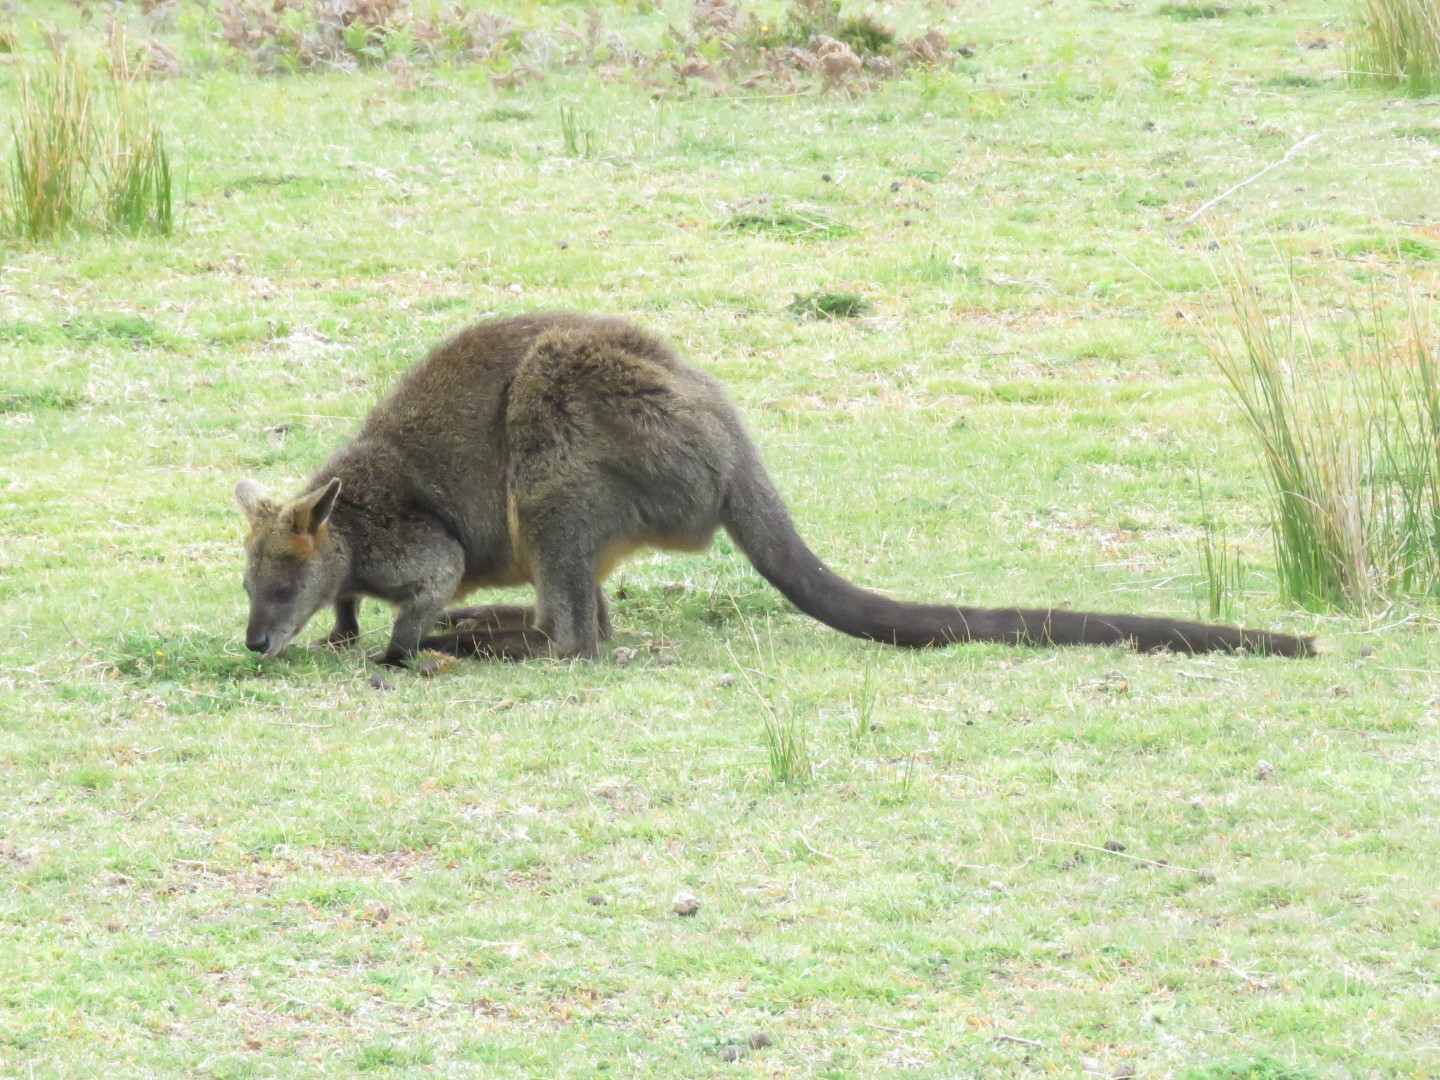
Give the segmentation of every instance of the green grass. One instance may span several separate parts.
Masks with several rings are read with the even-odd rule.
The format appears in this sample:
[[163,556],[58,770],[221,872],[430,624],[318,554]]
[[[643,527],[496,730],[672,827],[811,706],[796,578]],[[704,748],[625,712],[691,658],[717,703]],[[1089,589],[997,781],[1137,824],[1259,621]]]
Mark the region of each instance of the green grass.
[[[1198,330],[1222,300],[1207,266],[1211,238],[1239,247],[1267,287],[1283,283],[1264,256],[1279,242],[1302,291],[1392,286],[1401,272],[1435,291],[1434,108],[1346,87],[1339,50],[1295,47],[1334,30],[1337,5],[1307,2],[1189,22],[1135,6],[1066,1],[1045,9],[1010,3],[875,9],[903,37],[934,21],[976,50],[961,66],[876,82],[871,92],[685,87],[665,71],[553,69],[510,90],[481,66],[433,66],[407,81],[381,68],[265,78],[231,67],[191,4],[160,30],[184,68],[150,89],[184,184],[173,236],[86,234],[0,250],[0,1061],[0,1074],[48,1076],[1049,1076],[1405,1078],[1440,1074],[1435,1027],[1440,968],[1435,608],[1421,602],[1366,616],[1309,616],[1277,600],[1263,470]],[[901,596],[1193,614],[1201,583],[1195,548],[1211,515],[1249,569],[1238,620],[1322,632],[1339,651],[1311,662],[979,647],[908,654],[843,638],[795,614],[723,539],[706,555],[639,557],[610,581],[618,645],[637,649],[633,664],[460,664],[435,679],[395,673],[377,690],[360,655],[296,649],[264,666],[243,651],[242,522],[229,493],[244,474],[293,491],[424,348],[473,317],[546,306],[619,313],[662,331],[728,384],[809,542],[841,573]],[[809,753],[805,783],[777,782],[748,674]],[[607,26],[652,49],[688,6],[604,5]],[[867,319],[795,319],[790,298],[836,287],[875,303]],[[1219,203],[1194,227],[1183,218],[1318,129],[1327,137]],[[16,21],[30,48],[42,19],[84,37],[73,5],[45,2]],[[594,157],[565,153],[560,104],[604,134]],[[584,8],[511,4],[525,30]],[[361,619],[373,652],[388,621],[370,604]],[[16,69],[2,67],[0,99],[12,116]],[[671,911],[681,890],[701,901],[692,918]],[[779,226],[730,228],[747,212]]]
[[1347,66],[1351,80],[1356,84],[1400,88],[1415,96],[1430,94],[1440,88],[1440,11],[1431,0],[1350,0],[1350,31],[1346,39]]

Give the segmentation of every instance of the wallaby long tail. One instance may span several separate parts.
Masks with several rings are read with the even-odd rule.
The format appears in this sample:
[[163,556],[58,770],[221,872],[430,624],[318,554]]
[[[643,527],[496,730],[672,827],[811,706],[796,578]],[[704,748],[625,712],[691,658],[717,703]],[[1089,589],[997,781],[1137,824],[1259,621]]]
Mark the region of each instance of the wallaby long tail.
[[1143,651],[1170,650],[1181,652],[1245,651],[1293,657],[1313,656],[1317,651],[1314,638],[1164,618],[1040,608],[982,608],[902,602],[853,585],[830,570],[799,536],[784,504],[757,456],[751,450],[742,461],[727,497],[723,525],[757,570],[801,611],[845,634],[900,646],[923,647],[973,641],[1042,645],[1127,645]]

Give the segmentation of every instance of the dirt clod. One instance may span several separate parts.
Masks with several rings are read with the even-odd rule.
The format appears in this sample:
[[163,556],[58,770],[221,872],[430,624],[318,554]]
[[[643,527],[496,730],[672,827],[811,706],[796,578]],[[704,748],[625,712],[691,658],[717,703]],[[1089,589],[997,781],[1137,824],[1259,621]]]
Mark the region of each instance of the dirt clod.
[[1265,780],[1274,772],[1275,766],[1267,760],[1261,758],[1256,765],[1256,777],[1260,780]]
[[1127,849],[1125,844],[1115,839],[1107,839],[1102,845],[1105,850],[1113,852],[1123,852]]
[[636,649],[622,646],[614,649],[612,656],[616,666],[627,666],[633,662],[637,654]]
[[687,917],[695,915],[701,906],[698,898],[689,892],[683,891],[677,894],[673,902],[673,910],[678,916]]
[[377,899],[372,898],[366,900],[362,906],[364,920],[378,925],[386,924],[391,918],[390,910],[385,903]]
[[727,1062],[735,1062],[740,1060],[744,1053],[744,1048],[737,1044],[729,1044],[720,1048],[718,1054],[721,1060]]
[[767,1048],[773,1045],[773,1039],[768,1033],[762,1032],[758,1032],[751,1035],[748,1041],[749,1049],[756,1050]]
[[388,681],[378,674],[371,674],[368,679],[368,683],[371,688],[382,691],[388,691],[394,689]]
[[604,906],[607,902],[606,898],[597,894],[586,897],[586,903],[592,906]]

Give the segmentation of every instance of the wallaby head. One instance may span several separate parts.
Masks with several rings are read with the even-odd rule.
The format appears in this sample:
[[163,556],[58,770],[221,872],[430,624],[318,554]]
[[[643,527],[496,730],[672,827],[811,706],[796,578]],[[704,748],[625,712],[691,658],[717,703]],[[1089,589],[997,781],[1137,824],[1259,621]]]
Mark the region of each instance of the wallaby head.
[[251,527],[246,543],[247,563],[243,584],[251,602],[245,647],[268,658],[279,654],[319,609],[334,602],[347,573],[343,546],[331,534],[326,525],[341,487],[339,478],[286,504],[272,499],[258,482],[248,479],[238,482],[234,494]]

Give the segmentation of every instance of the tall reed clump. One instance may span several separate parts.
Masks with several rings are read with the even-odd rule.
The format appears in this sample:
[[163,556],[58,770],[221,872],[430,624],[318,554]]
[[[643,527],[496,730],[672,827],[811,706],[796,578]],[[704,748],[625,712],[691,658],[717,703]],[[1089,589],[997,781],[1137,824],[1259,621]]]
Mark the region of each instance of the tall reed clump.
[[173,184],[169,157],[161,134],[152,117],[148,87],[143,70],[131,66],[122,50],[109,66],[108,95],[111,115],[103,152],[105,183],[103,210],[108,226],[128,234],[147,230],[168,236],[173,230]]
[[36,71],[29,64],[20,67],[18,112],[12,124],[13,145],[4,218],[9,233],[29,239],[42,240],[66,228],[82,216],[86,192],[91,183],[96,137],[91,110],[93,103],[89,80],[65,52],[55,52],[53,68]]
[[1320,315],[1301,303],[1293,277],[1288,274],[1289,296],[1283,305],[1272,304],[1241,265],[1231,264],[1226,289],[1239,334],[1239,346],[1226,347],[1217,333],[1215,355],[1261,453],[1272,496],[1272,527],[1281,595],[1312,610],[1371,607],[1400,596],[1440,595],[1440,345],[1434,310],[1407,284],[1402,305],[1386,304],[1378,289]]
[[27,62],[19,70],[17,112],[11,126],[13,144],[7,175],[0,186],[0,219],[9,235],[40,242],[62,233],[105,227],[125,232],[153,231],[167,236],[173,229],[173,182],[168,152],[152,116],[145,72],[122,61],[112,61],[98,85],[87,68],[64,48],[53,50],[47,62]]
[[1346,41],[1347,66],[1351,82],[1404,88],[1408,93],[1420,96],[1440,90],[1440,7],[1435,0],[1352,0],[1351,28]]

